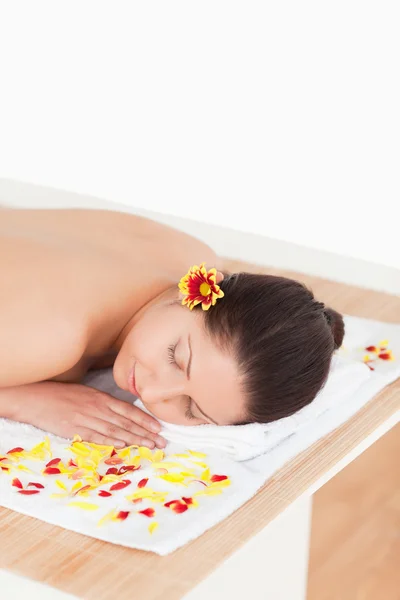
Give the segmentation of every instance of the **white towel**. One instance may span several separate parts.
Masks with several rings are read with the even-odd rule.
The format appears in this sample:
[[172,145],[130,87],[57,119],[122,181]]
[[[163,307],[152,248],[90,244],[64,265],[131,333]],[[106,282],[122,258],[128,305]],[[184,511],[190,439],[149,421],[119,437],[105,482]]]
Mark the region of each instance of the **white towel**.
[[[67,487],[76,482],[60,476],[45,475],[41,472],[45,462],[24,460],[14,463],[14,468],[9,474],[3,471],[0,477],[0,504],[17,511],[83,534],[119,544],[166,555],[195,538],[228,516],[252,497],[271,475],[289,460],[347,420],[381,390],[400,376],[400,325],[358,318],[345,315],[346,333],[343,346],[334,357],[327,383],[312,403],[291,416],[266,425],[257,424],[224,427],[211,425],[191,426],[178,426],[161,421],[163,427],[160,433],[169,441],[165,453],[164,463],[179,462],[182,466],[177,470],[168,468],[169,473],[190,472],[193,468],[197,475],[180,482],[167,481],[157,474],[150,461],[143,459],[141,469],[126,476],[131,482],[127,488],[114,492],[112,496],[99,498],[98,489],[89,491],[89,497],[74,497],[75,501],[88,502],[99,506],[95,510],[87,512],[68,504],[72,499],[50,499],[51,493],[62,492],[54,482],[58,478],[67,483]],[[13,447],[18,446],[28,449],[44,439],[44,433],[31,426],[0,419],[0,457]],[[146,499],[137,505],[125,497],[137,491],[136,483],[148,479],[147,486],[166,495],[166,502],[179,499],[181,504],[186,503],[185,511],[179,514],[162,503]],[[131,395],[115,386],[111,369],[88,373],[83,383],[110,393],[123,400],[132,401]],[[366,346],[375,346],[387,339],[395,360],[385,361],[370,353],[375,362],[370,363],[374,370],[370,370],[363,362]],[[30,496],[20,494],[17,488],[10,485],[12,477],[18,477],[25,488],[30,481],[46,485],[38,494]],[[72,455],[65,440],[49,434],[54,457],[60,457],[67,461]],[[97,526],[98,520],[113,508],[129,512],[129,517],[123,521],[107,523],[101,527]],[[229,485],[215,481],[209,479],[213,474],[227,476]],[[154,507],[156,516],[148,517],[137,511]],[[29,467],[33,472],[17,471],[18,464]],[[151,534],[148,526],[155,520],[159,525]],[[193,506],[187,498],[195,498],[198,506]],[[190,452],[202,452],[205,456],[196,456]],[[138,399],[136,405],[145,410]],[[207,495],[195,495],[200,491]]]

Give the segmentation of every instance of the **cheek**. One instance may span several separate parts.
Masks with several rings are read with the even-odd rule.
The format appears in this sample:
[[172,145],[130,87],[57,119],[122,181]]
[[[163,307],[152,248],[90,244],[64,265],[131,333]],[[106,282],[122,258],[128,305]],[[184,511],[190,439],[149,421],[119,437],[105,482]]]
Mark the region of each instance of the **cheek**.
[[192,425],[198,422],[195,420],[189,420],[185,417],[184,412],[182,409],[172,403],[164,402],[166,403],[148,404],[143,403],[149,411],[151,411],[154,416],[168,423],[180,425]]

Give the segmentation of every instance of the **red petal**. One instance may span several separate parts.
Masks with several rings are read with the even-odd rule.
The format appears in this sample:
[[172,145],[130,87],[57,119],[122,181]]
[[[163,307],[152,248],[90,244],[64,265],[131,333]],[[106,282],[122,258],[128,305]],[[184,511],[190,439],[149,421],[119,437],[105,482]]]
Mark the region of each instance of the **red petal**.
[[119,468],[118,474],[120,475],[124,474],[129,471],[134,471],[140,469],[140,465],[137,466],[133,465],[124,465]]
[[69,459],[68,463],[66,464],[69,466],[76,467],[78,466],[73,459]]
[[227,479],[228,477],[225,475],[215,475],[211,476],[211,481],[214,482],[222,481]]
[[123,459],[118,456],[113,456],[103,461],[108,465],[115,465],[123,463]]
[[385,353],[380,353],[379,352],[378,357],[384,360],[389,360],[391,357],[390,353],[387,353],[383,352]]
[[142,498],[138,498],[131,501],[134,503],[140,503],[144,500]]
[[184,512],[188,509],[188,505],[180,500],[173,500],[164,504],[164,506],[169,507],[177,513],[181,513]]
[[138,488],[142,488],[145,487],[148,481],[148,478],[143,478],[145,479],[140,480],[138,484]]
[[4,471],[9,471],[9,467],[2,466],[1,469]]
[[376,351],[376,347],[372,345],[373,346],[369,346],[364,349],[367,350],[369,352],[374,352]]
[[18,452],[22,452],[25,450],[21,447],[16,447],[12,449],[7,452],[7,454]]
[[115,474],[115,475],[118,474],[118,469],[115,467],[111,467],[106,471],[106,475]]
[[117,453],[113,447],[113,449],[111,455],[111,457],[115,456]]
[[50,467],[55,465],[62,461],[61,460],[60,458],[55,458],[51,460],[46,464],[46,467]]
[[113,495],[109,492],[105,490],[100,490],[98,494],[101,497],[108,497]]
[[165,505],[163,506],[168,507],[172,504],[176,502],[179,502],[179,500],[173,500],[171,501],[170,501],[166,503],[163,504]]
[[33,486],[40,489],[44,489],[44,486],[40,483],[29,482],[27,486],[27,487],[32,486]]
[[190,497],[182,497],[183,501],[188,505],[194,504],[193,503],[193,499]]
[[367,365],[370,370],[376,370],[368,364]]
[[12,486],[17,487],[20,489],[23,489],[23,486],[21,482],[18,478],[14,478],[12,481]]
[[132,483],[131,482],[130,480],[124,480],[115,484],[110,487],[110,491],[118,490],[123,489]]
[[148,508],[141,511],[138,511],[138,513],[142,514],[148,517],[153,517],[155,513],[155,512],[154,508]]
[[116,516],[117,519],[124,520],[127,518],[130,512],[131,511],[120,511]]
[[0,462],[7,459],[7,458],[5,455],[4,457],[0,457]]
[[18,490],[18,493],[26,495],[31,495],[40,493],[39,490],[35,489],[37,490]]
[[186,503],[179,501],[177,501],[171,505],[171,509],[175,512],[178,513],[182,513],[188,510],[188,506]]
[[46,467],[43,472],[46,474],[52,475],[59,474],[61,473],[60,469],[56,467]]

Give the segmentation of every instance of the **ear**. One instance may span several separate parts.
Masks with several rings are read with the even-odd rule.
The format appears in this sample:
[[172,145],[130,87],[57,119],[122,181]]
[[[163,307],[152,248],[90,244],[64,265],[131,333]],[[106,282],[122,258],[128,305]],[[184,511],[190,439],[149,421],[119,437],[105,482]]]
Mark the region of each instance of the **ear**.
[[224,274],[222,272],[218,271],[217,270],[216,279],[216,283],[219,284],[224,278]]

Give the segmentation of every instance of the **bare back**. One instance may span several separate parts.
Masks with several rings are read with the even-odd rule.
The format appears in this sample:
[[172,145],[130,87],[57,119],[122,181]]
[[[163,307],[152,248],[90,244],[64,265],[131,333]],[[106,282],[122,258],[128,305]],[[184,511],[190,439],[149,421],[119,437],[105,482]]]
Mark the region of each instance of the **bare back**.
[[19,318],[31,310],[40,333],[31,343],[46,344],[46,330],[56,313],[62,317],[65,334],[59,334],[59,353],[66,352],[71,343],[83,349],[79,360],[69,369],[50,378],[57,381],[79,381],[89,368],[99,368],[112,365],[115,358],[109,348],[127,321],[145,304],[179,280],[191,265],[205,261],[211,266],[217,266],[215,252],[202,242],[184,233],[143,217],[116,211],[84,209],[0,209],[0,323],[2,328],[15,328]]

